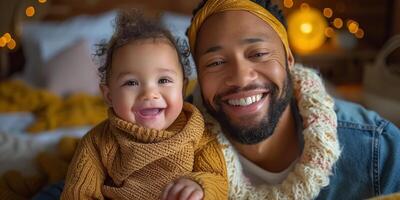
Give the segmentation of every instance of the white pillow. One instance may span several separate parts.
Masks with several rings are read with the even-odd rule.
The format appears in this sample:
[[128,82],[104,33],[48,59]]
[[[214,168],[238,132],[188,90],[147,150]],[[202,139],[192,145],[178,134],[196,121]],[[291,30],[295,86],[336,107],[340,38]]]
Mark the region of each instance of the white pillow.
[[113,30],[113,22],[116,15],[116,11],[111,11],[98,16],[78,16],[62,22],[26,22],[22,24],[22,45],[24,49],[24,53],[27,61],[22,76],[25,81],[37,86],[44,86],[43,75],[44,74],[43,67],[52,57],[77,40],[83,38],[87,40],[92,54],[95,52],[95,44],[99,43],[102,40],[107,40],[112,36]]
[[82,38],[60,52],[49,60],[49,62],[43,67],[46,72],[44,76],[45,84],[45,88],[61,96],[65,96],[74,93],[84,93],[94,95],[99,95],[99,87],[100,79],[97,72],[97,66],[93,63],[92,58],[93,57],[90,53],[88,42]]

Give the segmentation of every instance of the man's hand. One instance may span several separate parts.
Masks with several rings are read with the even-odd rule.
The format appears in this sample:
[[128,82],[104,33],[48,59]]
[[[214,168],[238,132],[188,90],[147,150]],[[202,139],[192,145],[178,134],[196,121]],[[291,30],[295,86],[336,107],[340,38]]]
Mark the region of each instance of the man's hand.
[[161,196],[161,200],[200,200],[203,198],[204,194],[202,189],[200,185],[193,181],[189,179],[185,178],[181,178],[167,185],[163,192]]

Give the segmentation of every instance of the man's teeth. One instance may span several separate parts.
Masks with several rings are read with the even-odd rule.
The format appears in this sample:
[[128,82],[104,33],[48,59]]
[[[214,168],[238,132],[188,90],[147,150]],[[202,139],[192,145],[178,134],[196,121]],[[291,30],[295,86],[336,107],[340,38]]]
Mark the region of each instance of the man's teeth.
[[262,94],[257,94],[259,95],[256,95],[244,98],[236,99],[232,99],[228,100],[228,104],[235,106],[247,106],[254,103],[259,101],[262,97]]

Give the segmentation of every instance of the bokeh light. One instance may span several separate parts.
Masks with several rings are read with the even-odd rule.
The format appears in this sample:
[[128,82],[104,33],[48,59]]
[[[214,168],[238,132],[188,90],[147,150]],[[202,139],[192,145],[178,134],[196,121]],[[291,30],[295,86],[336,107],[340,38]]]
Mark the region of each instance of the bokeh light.
[[14,39],[11,39],[10,42],[7,43],[7,47],[11,50],[12,50],[16,47],[16,43]]
[[289,8],[293,7],[294,3],[293,0],[284,0],[284,2],[283,2],[285,7],[288,8]]
[[26,16],[31,17],[35,15],[35,8],[32,6],[28,6],[30,7],[27,7],[25,12]]
[[358,31],[359,27],[359,24],[357,22],[353,21],[349,23],[348,24],[348,28],[349,32],[353,33],[354,34]]
[[342,28],[343,24],[343,20],[340,18],[335,18],[333,22],[333,25],[338,29]]
[[333,16],[333,12],[331,8],[324,8],[323,13],[324,16],[328,18],[331,18]]
[[357,32],[355,34],[356,38],[361,39],[363,38],[365,34],[363,30],[360,28],[358,28]]
[[329,38],[332,38],[333,37],[335,33],[333,28],[331,27],[327,27],[324,32],[325,36]]
[[318,48],[325,42],[326,38],[324,34],[324,31],[327,26],[327,22],[323,15],[321,11],[314,8],[309,7],[308,9],[300,9],[293,12],[288,16],[288,34],[290,42],[295,51],[301,53],[305,53],[309,52]]
[[0,38],[0,47],[5,47],[7,43],[5,38],[3,37],[5,36],[1,37]]
[[301,10],[309,10],[310,8],[310,6],[306,3],[302,3],[300,7]]

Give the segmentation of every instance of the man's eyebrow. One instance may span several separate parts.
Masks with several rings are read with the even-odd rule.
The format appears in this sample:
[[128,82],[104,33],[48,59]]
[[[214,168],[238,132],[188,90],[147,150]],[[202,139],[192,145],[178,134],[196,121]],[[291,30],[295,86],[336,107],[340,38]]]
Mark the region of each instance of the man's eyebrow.
[[202,54],[205,54],[218,51],[222,49],[222,47],[220,46],[214,46],[209,48]]
[[244,39],[240,42],[247,44],[255,43],[260,42],[265,42],[265,39],[261,38],[246,38]]

